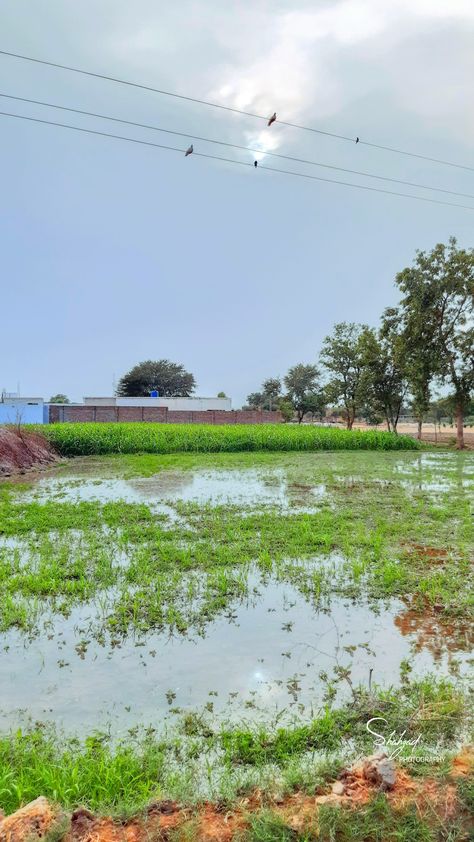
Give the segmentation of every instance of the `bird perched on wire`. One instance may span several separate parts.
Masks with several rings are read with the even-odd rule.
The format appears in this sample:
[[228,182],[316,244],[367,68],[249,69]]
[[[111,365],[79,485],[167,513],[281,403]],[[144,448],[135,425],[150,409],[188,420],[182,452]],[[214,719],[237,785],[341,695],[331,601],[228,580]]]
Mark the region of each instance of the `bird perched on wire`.
[[360,140],[359,137],[356,137],[356,141],[355,142],[356,144],[359,143]]
[[258,165],[258,161],[256,159],[254,162],[254,166],[256,169]]
[[186,157],[193,153],[193,144],[191,144],[185,152],[185,157]]
[[276,121],[277,117],[276,112],[274,112],[272,116],[270,118],[267,125],[270,126]]

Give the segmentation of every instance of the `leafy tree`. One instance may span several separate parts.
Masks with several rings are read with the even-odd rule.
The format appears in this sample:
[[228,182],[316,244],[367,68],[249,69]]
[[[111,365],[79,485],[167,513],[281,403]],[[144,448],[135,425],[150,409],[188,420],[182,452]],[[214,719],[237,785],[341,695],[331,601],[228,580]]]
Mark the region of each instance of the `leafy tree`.
[[397,275],[396,282],[403,295],[400,306],[406,330],[416,338],[415,347],[420,360],[424,354],[429,358],[432,374],[439,382],[449,385],[454,400],[457,431],[457,448],[464,448],[463,426],[464,419],[474,388],[474,250],[457,249],[456,239],[451,237],[448,246],[438,243],[431,252],[417,252],[413,266],[407,268]]
[[281,382],[279,378],[269,378],[263,382],[262,385],[263,394],[265,398],[265,402],[269,404],[269,409],[271,410],[277,401],[281,394]]
[[301,423],[306,413],[310,411],[315,404],[315,394],[321,392],[319,381],[320,372],[317,366],[313,365],[298,364],[289,369],[284,381],[288,393],[287,397],[292,404],[298,419],[298,423]]
[[250,408],[257,409],[273,410],[281,398],[281,381],[277,378],[269,378],[263,382],[261,392],[250,393],[247,397],[247,403]]
[[227,398],[227,396],[225,392],[221,391],[217,394],[218,399],[219,398]]
[[404,365],[404,348],[402,336],[396,330],[394,325],[389,320],[382,323],[381,329],[377,332],[372,329],[366,329],[361,340],[363,345],[363,371],[361,383],[361,390],[368,415],[373,417],[382,414],[386,421],[388,430],[396,433],[399,418],[408,387]]
[[345,410],[347,428],[352,429],[353,423],[362,400],[361,385],[363,362],[363,343],[362,338],[367,326],[351,323],[341,322],[334,326],[332,334],[326,337],[323,343],[321,358],[324,367],[329,372],[330,378],[325,388],[326,397],[328,401],[337,403],[342,400]]
[[317,418],[321,419],[325,417],[326,407],[326,397],[323,389],[308,393],[306,400],[306,413],[312,416],[312,418]]
[[147,360],[136,365],[120,379],[117,390],[117,396],[143,397],[149,396],[151,391],[156,390],[160,396],[170,397],[189,396],[194,390],[196,385],[194,376],[185,370],[183,366],[166,360],[151,361]]
[[280,401],[278,406],[279,410],[282,414],[284,422],[289,422],[293,420],[294,414],[294,409],[292,403],[288,400],[283,398]]
[[443,419],[447,419],[450,424],[452,424],[454,419],[454,411],[455,409],[452,397],[442,397],[444,398],[439,398],[431,402],[429,408],[429,413],[435,424],[437,423],[439,428]]
[[247,396],[247,406],[251,409],[262,409],[264,404],[265,400],[263,393],[259,392],[251,393]]
[[58,404],[69,404],[70,402],[69,398],[64,394],[60,393],[57,394],[50,397],[49,403]]

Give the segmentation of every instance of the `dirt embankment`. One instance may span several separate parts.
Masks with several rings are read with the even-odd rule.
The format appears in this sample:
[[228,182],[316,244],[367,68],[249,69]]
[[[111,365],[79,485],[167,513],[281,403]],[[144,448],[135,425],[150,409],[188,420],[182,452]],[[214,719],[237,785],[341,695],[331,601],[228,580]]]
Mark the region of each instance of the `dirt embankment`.
[[303,838],[305,831],[314,828],[321,805],[331,805],[350,810],[362,809],[382,791],[386,794],[389,807],[396,811],[415,806],[420,818],[436,819],[444,827],[455,821],[466,828],[466,834],[459,838],[468,838],[472,823],[457,795],[456,779],[471,777],[473,768],[474,753],[467,747],[454,759],[448,779],[442,782],[432,778],[413,777],[405,770],[400,768],[384,754],[374,755],[341,772],[338,780],[327,786],[324,792],[311,795],[296,792],[269,802],[262,792],[257,790],[230,809],[218,804],[204,803],[191,810],[173,801],[154,802],[140,815],[121,821],[95,815],[86,808],[76,809],[72,814],[61,811],[42,796],[8,817],[3,817],[0,809],[0,842],[38,842],[46,836],[61,842],[169,842],[181,831],[179,838],[207,842],[235,842],[248,827],[251,816],[270,806],[287,831],[285,838]]
[[27,433],[14,428],[0,427],[0,477],[21,473],[40,465],[48,464],[55,461],[58,457],[55,451],[41,435],[32,433]]

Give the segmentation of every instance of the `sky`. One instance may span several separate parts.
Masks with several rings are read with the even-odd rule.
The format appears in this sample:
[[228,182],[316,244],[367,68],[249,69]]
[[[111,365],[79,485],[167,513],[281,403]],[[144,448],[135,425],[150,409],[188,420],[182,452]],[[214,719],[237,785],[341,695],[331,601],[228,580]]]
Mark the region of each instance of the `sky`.
[[[0,269],[0,389],[46,398],[59,391],[78,401],[85,395],[111,395],[114,381],[140,360],[166,358],[181,363],[197,377],[197,395],[208,396],[223,390],[238,408],[266,377],[283,376],[292,364],[316,362],[323,340],[337,321],[354,321],[376,325],[382,310],[398,301],[394,275],[412,262],[417,249],[426,250],[454,235],[463,247],[473,247],[474,212],[265,171],[263,165],[472,205],[474,201],[259,155],[260,169],[183,154],[190,140],[1,98],[0,110],[179,147],[173,152],[0,116],[1,182]],[[140,0],[3,0],[0,11],[0,48],[265,115],[277,112],[279,120],[473,166],[474,3],[470,0],[256,0],[183,0],[179,3]],[[199,136],[474,195],[474,173],[280,125],[267,126],[261,120],[0,55],[0,92],[96,112]],[[256,154],[194,140],[194,150],[252,164]]]

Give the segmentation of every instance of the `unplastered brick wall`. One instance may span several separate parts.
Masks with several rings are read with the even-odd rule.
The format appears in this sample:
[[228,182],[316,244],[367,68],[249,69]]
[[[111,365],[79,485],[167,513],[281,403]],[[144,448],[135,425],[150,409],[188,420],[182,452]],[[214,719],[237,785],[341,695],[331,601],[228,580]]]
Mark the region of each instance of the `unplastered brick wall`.
[[68,422],[136,422],[176,423],[239,424],[281,423],[283,419],[281,413],[277,411],[237,410],[170,411],[165,407],[99,406],[89,405],[60,405],[50,404],[49,409],[49,423]]

